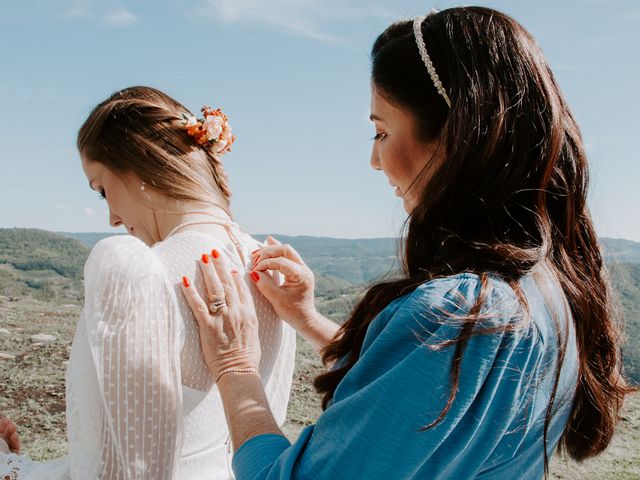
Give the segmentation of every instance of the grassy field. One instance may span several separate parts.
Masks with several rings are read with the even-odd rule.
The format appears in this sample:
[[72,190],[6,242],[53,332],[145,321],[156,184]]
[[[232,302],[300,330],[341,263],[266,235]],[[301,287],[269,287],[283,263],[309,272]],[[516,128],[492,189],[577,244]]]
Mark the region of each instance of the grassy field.
[[[16,296],[0,296],[0,412],[14,419],[20,427],[25,450],[33,459],[44,460],[65,454],[67,447],[65,439],[65,422],[64,375],[76,322],[80,311],[80,302],[70,291],[67,296],[57,294],[55,300]],[[628,404],[614,442],[602,456],[579,465],[557,457],[552,461],[552,479],[640,479],[640,396],[636,396]],[[284,427],[285,434],[293,440],[302,428],[312,423],[321,412],[320,399],[313,389],[312,380],[321,369],[319,359],[306,342],[299,339],[296,371],[287,422]],[[41,333],[53,335],[57,339],[49,343],[34,341],[30,336]]]

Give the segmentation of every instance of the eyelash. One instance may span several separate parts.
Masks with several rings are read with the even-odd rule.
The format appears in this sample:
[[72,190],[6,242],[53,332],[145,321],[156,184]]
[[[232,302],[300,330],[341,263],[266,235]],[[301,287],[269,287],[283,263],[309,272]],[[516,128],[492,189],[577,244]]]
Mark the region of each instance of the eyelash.
[[106,200],[106,195],[104,189],[102,189],[98,194],[100,199],[105,200]]
[[377,133],[373,138],[372,136],[371,140],[375,141],[383,139],[383,138],[387,135],[382,133]]

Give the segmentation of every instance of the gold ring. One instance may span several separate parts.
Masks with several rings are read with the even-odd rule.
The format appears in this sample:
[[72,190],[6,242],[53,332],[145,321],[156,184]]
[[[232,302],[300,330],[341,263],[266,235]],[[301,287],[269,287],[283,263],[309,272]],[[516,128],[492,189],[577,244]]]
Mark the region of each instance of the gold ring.
[[224,299],[218,299],[208,304],[208,308],[211,315],[216,315],[220,309],[226,306],[227,306],[226,300]]

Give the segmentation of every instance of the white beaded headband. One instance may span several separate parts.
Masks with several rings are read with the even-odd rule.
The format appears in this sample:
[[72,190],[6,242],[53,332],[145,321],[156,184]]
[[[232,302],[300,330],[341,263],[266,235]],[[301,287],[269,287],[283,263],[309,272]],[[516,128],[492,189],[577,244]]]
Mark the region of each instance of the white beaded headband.
[[433,83],[438,92],[444,99],[449,107],[451,107],[451,102],[449,96],[444,88],[440,79],[428,54],[427,53],[425,44],[422,33],[421,27],[423,22],[426,18],[425,16],[419,16],[414,19],[413,24],[413,29],[417,46],[421,57],[425,65]]

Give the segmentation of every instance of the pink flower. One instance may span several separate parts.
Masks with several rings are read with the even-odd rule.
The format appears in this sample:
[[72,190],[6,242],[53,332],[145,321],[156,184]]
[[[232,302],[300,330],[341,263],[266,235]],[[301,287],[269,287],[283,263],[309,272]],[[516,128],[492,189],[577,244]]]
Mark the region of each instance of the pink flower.
[[235,138],[228,122],[228,117],[219,109],[215,110],[205,105],[201,110],[204,118],[198,119],[195,116],[189,117],[184,116],[185,120],[184,124],[189,135],[193,137],[198,144],[208,147],[214,154],[223,154],[230,151]]
[[212,147],[213,151],[218,154],[223,153],[226,149],[228,144],[227,141],[223,140],[217,140]]

